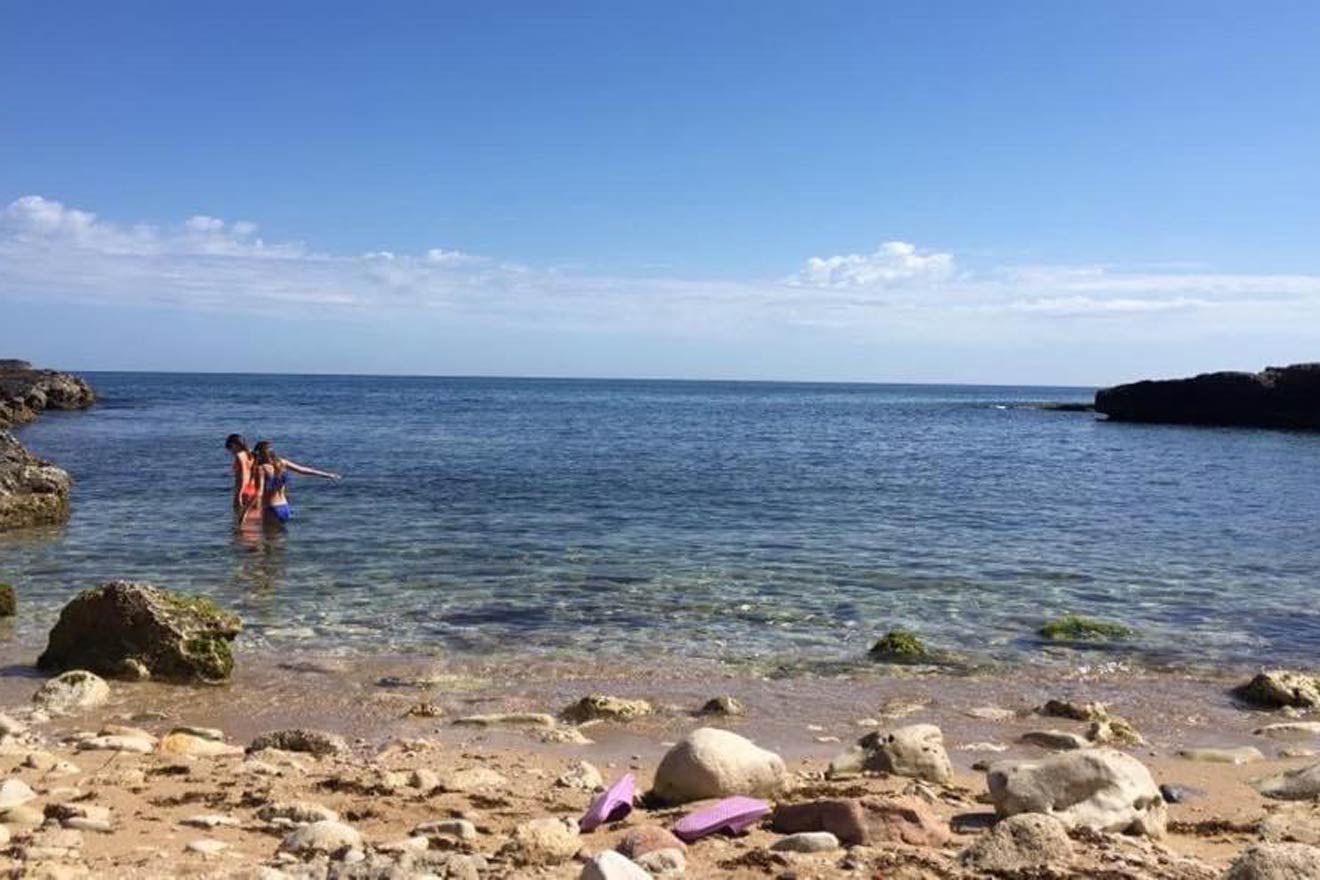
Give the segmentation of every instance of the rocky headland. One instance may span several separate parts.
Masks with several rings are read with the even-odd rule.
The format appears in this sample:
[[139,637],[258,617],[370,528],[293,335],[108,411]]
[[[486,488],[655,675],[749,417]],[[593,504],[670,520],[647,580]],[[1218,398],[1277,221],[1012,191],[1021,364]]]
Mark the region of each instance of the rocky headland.
[[43,525],[61,524],[68,519],[71,479],[67,472],[28,451],[7,429],[35,420],[46,409],[71,410],[86,408],[94,402],[94,392],[85,380],[67,373],[35,369],[23,360],[0,360],[0,531]]
[[1233,372],[1215,372],[1182,379],[1140,381],[1099,390],[1095,398],[1095,411],[1114,421],[1303,429],[1320,430],[1320,362],[1270,368],[1257,373]]

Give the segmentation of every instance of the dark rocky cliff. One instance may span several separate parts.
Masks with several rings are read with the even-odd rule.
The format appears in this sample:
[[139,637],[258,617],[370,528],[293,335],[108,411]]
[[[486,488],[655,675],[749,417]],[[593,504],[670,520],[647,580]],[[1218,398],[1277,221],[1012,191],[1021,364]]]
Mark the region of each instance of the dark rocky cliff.
[[1095,410],[1115,421],[1291,428],[1320,430],[1320,362],[1269,368],[1259,373],[1215,372],[1182,379],[1135,382],[1101,390],[1095,396]]

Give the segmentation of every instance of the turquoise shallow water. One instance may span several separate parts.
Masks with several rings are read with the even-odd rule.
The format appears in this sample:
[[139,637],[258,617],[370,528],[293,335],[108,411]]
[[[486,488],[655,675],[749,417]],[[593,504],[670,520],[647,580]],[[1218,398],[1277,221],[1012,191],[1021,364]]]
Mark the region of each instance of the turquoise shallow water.
[[[987,660],[1057,659],[1031,635],[1044,617],[1068,610],[1121,620],[1140,633],[1116,654],[1140,661],[1215,665],[1310,661],[1320,646],[1320,434],[1108,424],[1087,414],[1039,411],[1025,402],[1090,399],[1090,389],[485,379],[89,374],[103,401],[87,413],[51,413],[20,432],[25,443],[70,470],[78,482],[68,527],[0,537],[0,577],[17,585],[27,610],[8,637],[14,645],[36,643],[72,592],[108,578],[142,579],[215,596],[244,615],[248,649],[593,655],[645,662],[689,656],[774,665],[857,662],[878,633],[897,625],[914,628],[932,643]],[[285,533],[236,536],[228,512],[228,460],[220,444],[229,430],[274,439],[287,456],[346,474],[339,484],[294,477],[295,519]]]

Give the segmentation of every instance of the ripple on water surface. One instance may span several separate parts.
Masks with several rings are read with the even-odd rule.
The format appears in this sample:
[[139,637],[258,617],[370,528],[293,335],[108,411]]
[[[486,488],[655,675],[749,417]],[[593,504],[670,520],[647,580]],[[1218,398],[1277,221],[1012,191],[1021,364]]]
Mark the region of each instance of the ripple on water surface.
[[[104,402],[86,413],[52,413],[21,432],[26,443],[69,469],[76,477],[75,514],[67,527],[0,537],[0,579],[16,583],[27,609],[10,634],[11,652],[29,652],[74,590],[118,576],[211,594],[245,616],[248,650],[281,650],[294,644],[347,652],[578,652],[601,656],[687,656],[779,666],[858,660],[879,632],[902,625],[936,645],[982,659],[1059,658],[1032,635],[1044,617],[1070,611],[1123,621],[1139,634],[1118,651],[1150,662],[1301,662],[1320,649],[1320,612],[1315,611],[1320,548],[1311,533],[1320,516],[1320,435],[1107,424],[1084,413],[1046,412],[1017,405],[1031,400],[1086,400],[1086,389],[121,374],[91,374]],[[286,455],[345,473],[340,484],[293,477],[294,520],[286,534],[235,536],[227,517],[228,464],[220,442],[234,430],[275,440]]]

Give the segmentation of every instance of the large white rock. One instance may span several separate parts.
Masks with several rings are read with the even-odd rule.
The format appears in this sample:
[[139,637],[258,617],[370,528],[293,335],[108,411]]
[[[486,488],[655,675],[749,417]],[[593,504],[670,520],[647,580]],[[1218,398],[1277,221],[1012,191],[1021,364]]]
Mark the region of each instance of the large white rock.
[[861,744],[865,751],[864,768],[938,783],[946,783],[952,780],[952,767],[943,743],[943,735],[939,727],[929,724],[914,724],[887,731],[880,731],[863,738]]
[[990,796],[1000,817],[1024,813],[1043,813],[1054,816],[1069,827],[1083,827],[1101,831],[1139,833],[1154,837],[1163,835],[1168,817],[1165,802],[1148,769],[1133,757],[1111,749],[1088,749],[1064,753],[1036,761],[1002,763],[993,766],[987,776]]
[[607,850],[598,854],[585,864],[580,874],[580,880],[652,880],[651,874],[618,852],[611,850]]
[[779,756],[732,732],[715,728],[700,728],[691,732],[665,754],[656,772],[654,792],[662,801],[674,804],[703,799],[740,795],[768,797],[782,792],[788,785],[785,764]]
[[32,701],[37,707],[55,715],[64,715],[99,706],[108,700],[110,693],[109,685],[94,673],[84,670],[70,670],[44,682],[33,696]]

